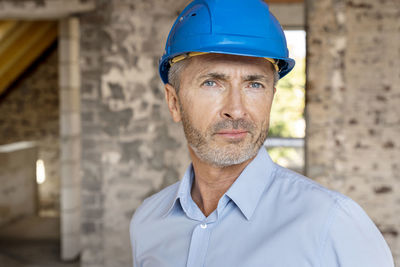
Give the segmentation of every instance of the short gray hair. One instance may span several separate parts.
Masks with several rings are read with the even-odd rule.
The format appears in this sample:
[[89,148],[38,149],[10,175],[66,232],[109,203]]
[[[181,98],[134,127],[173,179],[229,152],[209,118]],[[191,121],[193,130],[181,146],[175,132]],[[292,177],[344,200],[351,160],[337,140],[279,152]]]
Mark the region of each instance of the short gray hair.
[[186,67],[187,67],[190,62],[190,58],[186,58],[173,64],[170,68],[168,74],[168,83],[172,85],[172,88],[173,86],[175,90],[177,95],[179,94],[180,84],[181,74]]
[[[170,68],[168,74],[168,83],[172,85],[175,89],[177,95],[179,94],[180,84],[180,76],[183,71],[188,65],[190,62],[190,58],[186,58],[184,59],[179,61],[173,64]],[[280,78],[279,73],[277,72],[275,68],[273,68],[274,72],[274,87],[276,86]]]

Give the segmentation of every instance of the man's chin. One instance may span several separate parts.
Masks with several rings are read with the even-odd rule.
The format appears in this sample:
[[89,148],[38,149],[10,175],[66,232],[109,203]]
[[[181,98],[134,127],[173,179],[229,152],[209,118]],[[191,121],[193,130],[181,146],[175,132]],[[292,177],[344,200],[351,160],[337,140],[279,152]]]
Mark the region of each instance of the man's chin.
[[226,167],[236,165],[243,163],[252,158],[258,153],[258,149],[254,147],[241,148],[233,144],[229,144],[224,146],[216,146],[212,148],[198,150],[198,149],[192,147],[193,150],[198,158],[202,161],[214,166],[219,167]]

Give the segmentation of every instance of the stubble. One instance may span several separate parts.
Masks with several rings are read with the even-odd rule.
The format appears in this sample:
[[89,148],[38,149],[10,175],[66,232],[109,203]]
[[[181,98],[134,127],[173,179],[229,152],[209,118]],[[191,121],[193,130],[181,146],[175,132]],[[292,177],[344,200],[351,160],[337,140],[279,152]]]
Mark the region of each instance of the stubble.
[[[184,111],[182,107],[180,107],[184,132],[189,145],[200,160],[212,165],[219,167],[226,167],[242,163],[252,158],[256,155],[266,139],[268,131],[268,120],[258,129],[254,123],[243,118],[235,120],[231,119],[224,119],[212,125],[203,134],[199,129],[195,128],[187,115]],[[228,140],[223,144],[217,144],[215,139],[218,132],[222,130],[229,130],[231,129],[240,129],[248,132],[248,136],[242,140]]]

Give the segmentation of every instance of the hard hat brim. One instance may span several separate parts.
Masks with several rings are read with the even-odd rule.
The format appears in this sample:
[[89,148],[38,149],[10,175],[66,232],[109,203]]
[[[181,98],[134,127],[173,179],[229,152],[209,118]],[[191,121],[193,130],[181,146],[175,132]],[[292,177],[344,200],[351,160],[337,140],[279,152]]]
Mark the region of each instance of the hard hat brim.
[[284,57],[271,56],[272,53],[267,53],[264,51],[253,49],[243,49],[243,47],[229,47],[213,46],[208,47],[204,47],[200,49],[174,53],[169,54],[168,57],[164,56],[160,59],[159,70],[160,75],[164,83],[168,83],[168,73],[170,66],[169,59],[173,58],[183,53],[198,52],[214,53],[223,54],[243,56],[255,57],[259,57],[266,58],[264,57],[272,58],[278,61],[279,71],[279,77],[281,78],[291,71],[295,65],[295,60],[287,57],[283,58]]

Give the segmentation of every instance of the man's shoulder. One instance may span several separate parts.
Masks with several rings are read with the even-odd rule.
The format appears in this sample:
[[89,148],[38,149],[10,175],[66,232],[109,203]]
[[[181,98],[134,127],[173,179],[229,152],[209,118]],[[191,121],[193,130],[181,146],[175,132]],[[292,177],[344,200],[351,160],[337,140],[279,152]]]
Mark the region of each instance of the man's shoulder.
[[393,266],[390,250],[378,229],[362,208],[352,199],[338,192],[329,189],[302,175],[277,165],[275,172],[274,187],[272,191],[274,195],[280,202],[282,209],[276,212],[284,212],[290,215],[296,214],[296,217],[289,216],[290,221],[297,220],[302,220],[307,223],[302,225],[302,229],[308,226],[307,234],[308,238],[315,240],[319,258],[322,266]]
[[141,223],[144,221],[153,219],[157,217],[160,217],[167,213],[168,210],[171,206],[176,196],[179,187],[180,181],[166,187],[160,191],[146,198],[142,203],[137,209],[134,214],[131,223]]
[[339,205],[343,201],[347,201],[352,200],[346,196],[339,192],[329,189],[313,180],[289,169],[285,168],[281,166],[277,165],[275,176],[275,182],[279,184],[279,187],[285,188],[289,190],[294,194],[298,194],[298,197],[301,198],[309,199],[309,201],[319,201],[320,205],[324,203],[328,205]]

